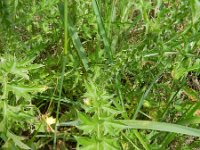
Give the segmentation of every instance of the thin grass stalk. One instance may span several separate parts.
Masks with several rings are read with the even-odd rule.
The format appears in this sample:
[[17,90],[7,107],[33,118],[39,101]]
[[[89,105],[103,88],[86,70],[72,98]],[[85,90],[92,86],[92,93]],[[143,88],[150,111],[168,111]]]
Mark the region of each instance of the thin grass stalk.
[[150,92],[153,86],[161,76],[160,77],[161,73],[159,73],[154,79],[146,91],[142,96],[139,102],[133,117],[134,121],[136,119],[139,112],[144,102],[144,101]]
[[64,44],[64,56],[68,55],[67,54],[68,49],[69,45],[69,41],[68,34],[69,36],[68,31],[68,0],[65,0],[64,11],[64,41],[65,39]]
[[106,34],[108,34],[108,38],[111,39],[112,39],[112,33],[113,29],[112,24],[114,21],[116,17],[116,7],[115,9],[116,5],[116,0],[113,0],[111,7],[110,16],[109,20],[108,21],[108,25],[107,29],[108,33]]
[[140,150],[139,146],[138,148],[137,145],[134,144],[131,140],[132,139],[130,139],[126,136],[127,135],[122,132],[120,133],[126,138],[129,143],[131,143],[131,144],[136,150]]
[[68,31],[68,0],[65,0],[64,3],[64,49],[63,54],[62,69],[60,82],[59,87],[59,99],[57,105],[56,118],[56,122],[54,134],[53,149],[54,150],[56,150],[57,132],[57,128],[59,115],[61,100],[62,90],[64,77],[66,62],[67,60],[66,56],[68,51],[69,44]]
[[150,149],[147,143],[145,141],[143,136],[142,138],[142,136],[137,130],[133,130],[134,133],[137,138],[142,145],[145,150],[150,150]]

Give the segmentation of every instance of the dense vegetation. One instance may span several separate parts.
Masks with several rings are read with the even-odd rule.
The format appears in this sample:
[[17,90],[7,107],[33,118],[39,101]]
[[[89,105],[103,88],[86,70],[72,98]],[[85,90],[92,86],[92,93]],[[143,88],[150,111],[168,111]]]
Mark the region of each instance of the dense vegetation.
[[182,149],[182,150],[200,148],[200,132],[199,128],[200,118],[200,29],[200,0],[194,0],[81,0],[0,0],[0,143],[1,149],[34,149],[50,149],[117,150],[121,149],[125,150]]

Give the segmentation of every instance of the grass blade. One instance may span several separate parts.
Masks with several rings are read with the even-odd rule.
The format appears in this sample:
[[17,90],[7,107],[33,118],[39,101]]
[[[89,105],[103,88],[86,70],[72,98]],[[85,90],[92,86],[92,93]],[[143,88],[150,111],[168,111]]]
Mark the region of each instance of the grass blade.
[[65,71],[66,61],[67,63],[67,57],[66,57],[68,50],[69,45],[68,28],[68,0],[65,0],[64,5],[64,50],[63,55],[62,68],[60,82],[58,91],[59,93],[59,99],[57,104],[56,117],[56,122],[54,135],[53,144],[53,150],[57,149],[56,148],[57,140],[57,125],[59,121],[59,116],[61,100],[63,84]]
[[[69,15],[68,18],[68,25],[66,26],[65,22],[66,22],[64,18],[66,13],[64,13],[64,11],[65,7],[63,3],[59,3],[58,6],[60,13],[61,18],[64,23],[65,27],[65,31],[67,27],[69,29],[66,31],[65,32],[69,33],[72,39],[74,45],[77,51],[77,53],[85,70],[86,71],[87,71],[89,67],[88,66],[88,61],[86,53],[84,48],[83,47],[79,37],[76,29],[73,23],[72,18],[71,19]],[[65,41],[65,44],[68,45],[67,43],[69,42],[69,38],[68,41]],[[64,49],[64,52],[66,55],[67,51],[66,53]]]
[[106,53],[110,61],[111,62],[112,62],[112,58],[113,58],[111,49],[109,40],[108,39],[106,32],[105,27],[103,23],[103,22],[99,9],[98,4],[96,0],[93,0],[92,3],[95,15],[96,15],[96,18],[100,33],[101,37],[102,37],[105,48]]
[[162,131],[169,132],[184,134],[194,136],[200,137],[200,130],[176,124],[167,123],[161,122],[148,121],[134,120],[121,120],[117,121],[117,122],[122,124],[126,126],[128,127],[126,128],[141,129],[146,129]]
[[127,135],[122,132],[121,134],[128,140],[126,141],[129,141],[136,150],[140,150],[140,148],[136,147],[138,146],[134,144],[131,140],[132,139],[130,139],[126,136]]
[[77,51],[79,57],[86,72],[89,68],[88,65],[88,60],[86,55],[85,50],[83,47],[77,32],[75,26],[74,26],[70,17],[68,17],[68,21],[69,25],[68,27],[69,33],[72,39],[74,45]]
[[133,119],[136,119],[139,112],[143,104],[145,99],[148,95],[152,88],[155,82],[156,84],[157,81],[160,77],[161,73],[158,73],[160,74],[156,76],[146,91],[142,96],[137,107],[133,117]]
[[182,120],[178,123],[183,124],[187,124],[185,125],[192,124],[199,124],[200,122],[200,117],[195,116],[184,120]]
[[146,139],[136,130],[133,131],[135,135],[140,142],[144,148],[146,150],[150,150],[149,146],[144,139]]

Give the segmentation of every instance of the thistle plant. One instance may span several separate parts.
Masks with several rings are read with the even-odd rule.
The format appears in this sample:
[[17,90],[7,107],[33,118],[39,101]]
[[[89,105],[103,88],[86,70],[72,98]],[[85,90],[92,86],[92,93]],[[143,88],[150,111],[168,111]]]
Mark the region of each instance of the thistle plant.
[[31,101],[33,95],[39,92],[42,92],[46,90],[46,86],[40,86],[37,82],[33,80],[31,82],[30,72],[35,69],[41,68],[44,65],[36,64],[32,64],[34,59],[23,59],[19,60],[16,56],[8,55],[4,55],[0,57],[0,84],[1,88],[0,93],[1,93],[0,98],[0,138],[6,143],[2,146],[5,148],[18,147],[22,149],[29,149],[31,148],[22,142],[25,138],[18,136],[14,134],[22,130],[27,131],[23,129],[28,127],[28,132],[33,132],[30,127],[35,125],[35,109]]
[[112,122],[115,117],[119,114],[121,113],[121,112],[117,110],[112,106],[113,104],[113,96],[108,94],[105,90],[103,86],[99,85],[96,85],[93,81],[89,81],[84,83],[87,91],[84,95],[83,103],[83,107],[85,111],[85,113],[78,111],[78,117],[80,121],[80,125],[77,127],[81,130],[83,130],[83,136],[76,137],[76,138],[78,142],[78,149],[92,149],[90,150],[95,149],[99,150],[106,149],[120,149],[119,136],[120,131],[119,129],[120,125],[114,124],[109,124],[109,122]]

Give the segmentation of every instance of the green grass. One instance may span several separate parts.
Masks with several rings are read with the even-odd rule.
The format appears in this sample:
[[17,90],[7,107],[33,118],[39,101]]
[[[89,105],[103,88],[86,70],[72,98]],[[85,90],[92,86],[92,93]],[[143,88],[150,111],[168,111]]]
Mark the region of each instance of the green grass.
[[184,1],[178,0],[174,1],[170,0],[139,0],[133,1],[125,0],[121,1],[117,0],[75,0],[47,0],[35,1],[1,0],[0,5],[0,129],[0,149],[81,149],[86,150],[121,149],[125,150],[140,149],[150,150],[155,149],[192,149],[199,148],[200,140],[200,132],[199,128],[200,118],[199,110],[200,78],[200,36],[199,32],[200,28],[199,0]]

